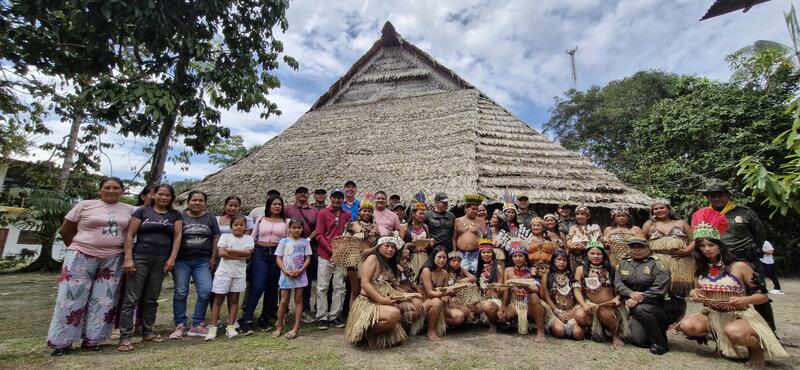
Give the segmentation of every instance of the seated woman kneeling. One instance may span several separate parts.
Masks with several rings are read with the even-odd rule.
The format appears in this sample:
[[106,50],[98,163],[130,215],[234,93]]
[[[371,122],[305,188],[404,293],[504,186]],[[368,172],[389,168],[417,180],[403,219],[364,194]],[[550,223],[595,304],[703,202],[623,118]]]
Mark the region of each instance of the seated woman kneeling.
[[364,261],[361,272],[361,291],[351,307],[346,327],[345,335],[350,343],[356,345],[366,340],[370,348],[384,348],[402,343],[406,340],[407,336],[400,321],[402,316],[401,309],[395,307],[395,300],[390,297],[400,293],[394,286],[399,275],[397,246],[403,242],[396,237],[389,236],[381,238],[378,242],[378,249]]

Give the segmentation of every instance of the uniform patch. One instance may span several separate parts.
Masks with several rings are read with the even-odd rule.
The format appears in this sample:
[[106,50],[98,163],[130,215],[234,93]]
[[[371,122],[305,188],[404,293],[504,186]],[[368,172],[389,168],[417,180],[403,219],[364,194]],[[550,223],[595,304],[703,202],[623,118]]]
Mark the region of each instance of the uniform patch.
[[622,276],[626,276],[626,277],[630,275],[630,271],[628,270],[620,270],[620,272]]
[[644,266],[643,269],[643,273],[647,275],[648,275],[652,272],[651,271],[649,266]]
[[658,259],[657,261],[656,259],[656,266],[663,271],[667,269],[662,260]]
[[739,215],[735,216],[734,221],[736,223],[744,223],[744,220],[742,216],[737,216]]

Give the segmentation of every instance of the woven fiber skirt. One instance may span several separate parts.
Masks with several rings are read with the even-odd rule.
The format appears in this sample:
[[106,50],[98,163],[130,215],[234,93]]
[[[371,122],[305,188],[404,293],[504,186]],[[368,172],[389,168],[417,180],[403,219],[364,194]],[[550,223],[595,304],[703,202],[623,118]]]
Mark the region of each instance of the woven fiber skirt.
[[743,311],[727,312],[718,312],[705,308],[697,315],[707,315],[709,323],[709,333],[714,337],[717,344],[717,351],[726,357],[733,358],[748,358],[747,348],[734,345],[724,333],[724,328],[736,319],[742,319],[747,321],[758,336],[760,346],[764,351],[764,355],[767,360],[780,357],[788,357],[788,354],[782,346],[766,322],[758,312],[751,305],[747,310]]
[[[379,311],[382,305],[374,303],[372,300],[360,294],[350,307],[350,313],[347,322],[345,332],[346,337],[349,342],[354,345],[358,345],[365,341],[367,331],[373,327],[378,321],[379,315]],[[375,339],[375,348],[387,348],[404,342],[408,337],[399,321],[392,329],[383,332],[376,335]]]
[[[630,315],[628,309],[624,304],[619,306],[615,307],[615,315],[617,318],[617,334],[623,339],[630,338]],[[598,312],[597,311],[593,314],[591,331],[592,339],[596,341],[603,341],[614,334],[609,331],[603,326],[601,321],[600,321]]]

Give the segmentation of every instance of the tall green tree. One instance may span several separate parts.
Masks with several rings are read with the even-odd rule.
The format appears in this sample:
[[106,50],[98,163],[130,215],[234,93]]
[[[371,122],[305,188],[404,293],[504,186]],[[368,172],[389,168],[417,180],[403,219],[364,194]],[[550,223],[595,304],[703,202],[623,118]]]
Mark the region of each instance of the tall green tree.
[[206,147],[229,135],[229,130],[220,125],[220,109],[235,108],[244,111],[260,107],[264,118],[281,112],[268,98],[269,90],[281,86],[273,72],[282,61],[292,68],[297,68],[297,61],[283,54],[283,45],[275,36],[275,31],[285,31],[288,25],[285,15],[287,0],[153,1],[82,0],[63,1],[47,0],[11,0],[0,5],[0,36],[6,36],[10,41],[0,48],[3,57],[20,65],[29,65],[69,79],[79,75],[98,79],[81,91],[80,99],[102,103],[90,115],[117,128],[120,133],[156,138],[147,183],[160,183],[173,137],[181,137],[184,145],[201,154]]
[[245,147],[244,140],[241,135],[234,135],[210,146],[207,151],[209,163],[222,166],[226,166],[231,164],[254,150],[258,148],[258,146],[253,146],[249,148]]
[[675,86],[678,76],[660,71],[641,71],[623,79],[614,81],[603,87],[593,86],[586,91],[568,90],[563,98],[556,98],[554,106],[550,109],[551,117],[544,125],[545,131],[553,134],[563,146],[587,156],[594,162],[608,169],[620,171],[626,167],[626,160],[621,154],[631,143],[631,122],[646,116],[658,101],[675,96],[676,92]]

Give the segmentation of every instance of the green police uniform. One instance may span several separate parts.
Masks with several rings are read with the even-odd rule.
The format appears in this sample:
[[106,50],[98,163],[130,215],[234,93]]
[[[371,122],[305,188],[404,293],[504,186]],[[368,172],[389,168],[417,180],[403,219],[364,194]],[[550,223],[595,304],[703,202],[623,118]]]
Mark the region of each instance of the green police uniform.
[[752,262],[758,260],[761,247],[764,243],[766,231],[764,226],[757,214],[751,208],[744,206],[738,205],[724,215],[728,218],[729,227],[726,233],[722,235],[721,240],[736,257]]
[[640,347],[647,347],[657,345],[664,349],[668,348],[666,330],[669,324],[677,320],[682,311],[682,303],[670,298],[668,294],[671,283],[671,272],[659,258],[651,255],[639,261],[626,257],[621,259],[615,275],[615,290],[625,299],[630,298],[634,292],[643,292],[643,301],[630,309],[631,315],[630,325],[631,343]]

